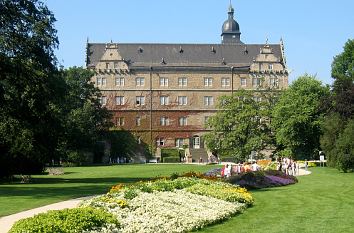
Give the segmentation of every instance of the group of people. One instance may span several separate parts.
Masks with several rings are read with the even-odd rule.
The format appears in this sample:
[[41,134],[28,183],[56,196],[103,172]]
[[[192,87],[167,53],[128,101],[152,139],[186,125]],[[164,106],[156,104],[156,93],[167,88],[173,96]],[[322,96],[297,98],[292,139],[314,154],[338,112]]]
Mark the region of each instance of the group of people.
[[253,171],[257,171],[261,169],[261,167],[255,162],[251,163],[244,163],[232,164],[228,164],[224,165],[221,171],[221,176],[223,177],[227,177],[227,178],[235,174],[240,174],[246,172]]
[[289,158],[281,158],[277,160],[277,170],[281,171],[288,175],[292,175],[294,176],[299,174],[299,163],[296,162],[296,161]]

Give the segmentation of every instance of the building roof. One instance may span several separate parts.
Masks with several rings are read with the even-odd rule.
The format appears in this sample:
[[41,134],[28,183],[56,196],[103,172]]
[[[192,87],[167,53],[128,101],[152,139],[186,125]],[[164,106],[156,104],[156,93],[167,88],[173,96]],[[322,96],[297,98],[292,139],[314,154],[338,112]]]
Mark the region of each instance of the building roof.
[[[265,46],[264,44],[184,44],[171,44],[123,43],[111,43],[107,44],[103,43],[87,43],[87,66],[90,67],[96,66],[99,61],[101,61],[107,47],[107,45],[114,44],[122,58],[128,63],[130,68],[138,67],[159,66],[163,65],[168,66],[219,66],[224,65],[238,67],[249,66],[260,52],[261,48]],[[280,44],[271,44],[270,46],[275,56],[278,57],[281,63],[283,59]]]

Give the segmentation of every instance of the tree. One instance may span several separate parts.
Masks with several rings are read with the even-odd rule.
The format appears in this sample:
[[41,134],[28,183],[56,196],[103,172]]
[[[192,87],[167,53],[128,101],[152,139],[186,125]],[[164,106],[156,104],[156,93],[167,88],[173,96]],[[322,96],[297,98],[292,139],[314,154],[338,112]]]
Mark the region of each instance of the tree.
[[345,128],[336,141],[336,149],[338,164],[337,163],[338,168],[345,172],[349,170],[354,170],[354,119],[350,119]]
[[300,77],[290,85],[288,89],[284,91],[274,109],[272,115],[272,127],[275,132],[276,140],[278,146],[290,150],[295,158],[309,159],[314,157],[319,149],[319,138],[322,133],[320,127],[323,115],[323,112],[319,111],[321,99],[329,95],[329,88],[322,85],[320,81],[316,80],[315,77],[306,75],[301,77]]
[[241,90],[232,96],[224,96],[220,99],[218,107],[220,109],[215,116],[211,117],[208,121],[208,126],[212,128],[211,132],[205,135],[205,139],[208,147],[215,153],[224,157],[233,157],[237,160],[246,160],[252,151],[259,151],[263,149],[270,140],[270,131],[268,126],[269,118],[269,107],[272,102],[267,99],[263,99],[263,101],[259,101],[261,96],[267,97],[259,93]]
[[332,66],[332,76],[334,79],[332,90],[332,102],[334,106],[334,111],[340,114],[343,119],[348,119],[352,117],[354,113],[354,59],[354,39],[347,41],[344,47],[344,51],[340,54],[335,57]]
[[354,104],[354,40],[348,40],[344,47],[344,51],[335,57],[332,64],[332,77],[334,78],[334,82],[332,86],[331,94],[324,108],[329,110],[322,127],[323,131],[323,135],[321,138],[321,146],[327,157],[327,163],[329,166],[336,167],[341,170],[346,171],[354,168],[353,157],[353,151],[350,144],[353,144],[353,136],[350,132],[354,110],[353,102]]
[[343,130],[343,126],[341,116],[337,113],[330,113],[332,114],[326,116],[323,121],[321,127],[323,134],[320,138],[320,142],[321,148],[325,153],[327,161],[327,166],[333,167],[337,167],[338,158],[336,148],[336,142],[340,134]]
[[62,71],[62,75],[66,85],[66,91],[62,105],[62,117],[61,121],[64,127],[64,133],[61,138],[61,151],[68,156],[68,152],[81,152],[79,154],[83,155],[83,152],[92,152],[97,141],[103,138],[104,134],[109,128],[111,125],[111,115],[107,109],[101,106],[99,102],[100,92],[90,80],[93,75],[92,71],[77,67],[73,67]]
[[16,173],[29,173],[41,171],[44,165],[52,155],[57,145],[58,133],[57,109],[60,92],[61,81],[57,74],[56,61],[54,51],[58,44],[56,32],[53,26],[55,19],[52,13],[40,2],[36,0],[1,0],[0,5],[0,124],[0,177],[6,176]]

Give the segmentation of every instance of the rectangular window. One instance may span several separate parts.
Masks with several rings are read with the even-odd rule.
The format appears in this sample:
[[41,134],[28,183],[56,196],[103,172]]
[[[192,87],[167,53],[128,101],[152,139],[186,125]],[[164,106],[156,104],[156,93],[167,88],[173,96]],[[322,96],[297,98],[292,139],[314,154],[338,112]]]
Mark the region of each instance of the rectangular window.
[[119,117],[118,119],[117,117],[116,125],[119,126],[124,126],[125,122],[125,118],[123,117]]
[[262,98],[261,100],[261,97],[257,96],[253,96],[253,100],[256,102],[261,102]]
[[115,97],[116,103],[116,105],[124,105],[125,104],[124,97],[125,96],[117,96]]
[[230,78],[222,78],[221,81],[221,86],[224,88],[230,87]]
[[141,124],[141,117],[136,117],[136,126],[140,126]]
[[103,106],[105,106],[107,103],[107,97],[106,96],[103,96],[99,97],[99,103]]
[[204,119],[204,124],[205,128],[210,128],[210,125],[209,127],[208,122],[210,118],[210,116],[205,116]]
[[180,117],[179,120],[179,126],[186,126],[187,124],[187,117]]
[[185,77],[182,77],[178,78],[178,83],[179,87],[186,87],[187,85],[187,78]]
[[181,148],[183,148],[184,143],[184,139],[182,138],[176,138],[175,142],[176,146],[176,147]]
[[270,87],[278,87],[278,78],[272,77],[269,79],[269,83]]
[[106,86],[107,81],[106,77],[98,77],[97,76],[96,81],[97,86]]
[[169,118],[167,117],[160,117],[160,125],[163,126],[168,126],[169,124]]
[[210,106],[214,105],[214,98],[211,96],[204,96],[204,105],[206,106]]
[[255,87],[260,87],[261,85],[261,79],[256,77],[255,76],[252,80],[252,86]]
[[160,146],[164,146],[165,144],[165,139],[163,138],[157,138],[156,142],[158,147]]
[[145,97],[143,96],[136,96],[136,105],[141,105],[139,106],[144,105],[145,105]]
[[169,97],[167,96],[160,96],[160,105],[169,105]]
[[213,79],[214,78],[209,77],[205,77],[204,80],[204,86],[207,87],[212,87]]
[[273,64],[268,64],[268,68],[269,70],[273,70]]
[[164,77],[160,77],[160,87],[168,87],[168,78]]
[[145,84],[145,78],[143,77],[137,77],[136,80],[136,86],[144,86]]
[[118,62],[114,62],[114,68],[117,69],[119,68]]
[[178,105],[187,105],[187,96],[178,96]]
[[109,69],[109,65],[110,65],[107,61],[106,65],[106,69]]
[[115,81],[115,85],[118,86],[124,87],[123,86],[125,85],[125,81],[124,77],[116,77]]
[[240,80],[240,84],[242,87],[246,87],[247,85],[247,79],[245,78],[241,78]]

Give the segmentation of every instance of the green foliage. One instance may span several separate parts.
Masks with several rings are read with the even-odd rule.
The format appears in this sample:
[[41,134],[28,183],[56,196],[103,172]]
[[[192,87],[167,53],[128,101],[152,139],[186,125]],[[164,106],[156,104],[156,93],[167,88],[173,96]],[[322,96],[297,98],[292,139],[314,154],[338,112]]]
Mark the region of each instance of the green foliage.
[[352,117],[354,113],[354,59],[354,39],[349,39],[346,43],[344,47],[344,51],[340,54],[335,57],[332,66],[332,76],[334,79],[332,95],[333,111],[339,113],[343,119],[347,119]]
[[[85,155],[84,151],[93,151],[96,142],[102,138],[111,125],[110,114],[106,108],[102,108],[97,98],[101,96],[100,92],[90,80],[93,75],[91,71],[78,67],[74,67],[60,71],[66,84],[66,93],[63,100],[62,109],[62,121],[64,132],[60,142],[61,150],[68,160],[70,162],[75,162],[80,164],[86,161]],[[75,160],[72,159],[74,154],[76,156]]]
[[[0,177],[7,176],[17,173],[28,173],[41,172],[44,165],[55,153],[61,127],[57,116],[60,96],[63,92],[63,82],[57,74],[56,61],[53,50],[58,46],[58,41],[54,27],[55,17],[39,0],[29,0],[25,1],[17,0],[5,0],[0,2],[0,91]],[[36,166],[31,166],[31,161]]]
[[337,166],[338,156],[336,149],[336,142],[339,136],[339,135],[343,130],[344,126],[339,114],[337,113],[333,113],[331,114],[326,116],[321,126],[323,133],[323,134],[320,139],[320,142],[321,148],[325,153],[327,161],[328,166],[335,167]]
[[[232,96],[225,96],[220,99],[218,107],[221,109],[217,114],[209,119],[208,124],[212,129],[212,131],[205,135],[205,140],[209,149],[224,157],[234,157],[239,160],[245,160],[252,151],[258,151],[264,148],[268,145],[272,143],[272,136],[269,126],[270,112],[274,103],[274,93],[270,92],[266,93],[259,93],[241,90],[237,92]],[[262,98],[262,101],[258,102],[253,98],[256,96]]]
[[336,142],[336,151],[338,154],[338,166],[342,171],[346,172],[349,170],[354,170],[354,118],[347,123],[347,124],[344,130],[340,135],[337,141]]
[[137,139],[131,132],[123,130],[110,130],[108,133],[107,138],[109,139],[111,146],[111,157],[113,158],[124,157],[128,158],[132,155],[138,152],[145,155],[150,155],[148,145],[142,142],[140,145],[137,140]]
[[96,209],[89,207],[81,208],[68,209],[53,211],[48,211],[47,213],[39,214],[33,217],[20,220],[17,222],[15,224],[9,232],[14,233],[30,232],[35,233],[73,233],[85,231],[105,226],[107,224],[114,224],[119,226],[118,220],[111,214],[101,209]]
[[323,135],[321,138],[321,146],[327,157],[328,162],[328,166],[335,167],[346,172],[354,167],[353,154],[352,148],[353,136],[350,132],[354,110],[354,40],[352,39],[345,44],[343,52],[335,57],[332,66],[332,77],[335,79],[332,87],[331,96],[327,102],[327,104],[324,104],[324,108],[328,109],[328,113],[322,125]]
[[163,163],[179,163],[180,162],[180,158],[178,157],[164,157],[163,159]]
[[138,195],[138,191],[135,189],[132,188],[124,190],[124,198],[130,200],[134,198]]
[[276,141],[279,146],[290,150],[292,155],[297,159],[302,158],[311,158],[316,154],[319,148],[319,139],[322,132],[320,127],[323,119],[323,112],[319,111],[321,99],[329,95],[329,88],[322,85],[322,83],[311,76],[306,75],[301,77],[300,77],[290,85],[288,89],[284,91],[274,109],[272,116],[272,126],[275,132],[276,137]]

